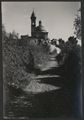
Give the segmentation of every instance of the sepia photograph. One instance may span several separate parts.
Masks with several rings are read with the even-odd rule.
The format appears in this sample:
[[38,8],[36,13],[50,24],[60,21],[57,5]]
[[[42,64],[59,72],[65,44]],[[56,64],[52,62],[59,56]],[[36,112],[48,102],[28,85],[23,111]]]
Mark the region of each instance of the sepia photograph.
[[82,116],[82,67],[82,45],[81,38],[82,40],[81,33],[81,2],[68,2],[44,1],[40,1],[33,2],[35,1],[9,2],[3,1],[1,3],[2,25],[2,47],[3,69],[3,118],[11,120],[14,119],[21,119],[25,120],[29,118],[69,118],[81,118]]

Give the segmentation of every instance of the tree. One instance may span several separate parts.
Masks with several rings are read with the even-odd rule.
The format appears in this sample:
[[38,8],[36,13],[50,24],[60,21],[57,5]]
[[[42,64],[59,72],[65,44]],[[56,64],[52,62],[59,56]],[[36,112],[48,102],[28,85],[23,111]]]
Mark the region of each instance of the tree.
[[7,34],[6,29],[4,25],[2,23],[2,43],[3,45],[7,44],[8,38],[8,32]]
[[20,35],[14,31],[16,30],[13,30],[11,34],[13,39],[18,39],[18,35]]
[[74,21],[74,25],[75,29],[74,33],[78,39],[81,39],[81,16],[80,12],[81,14],[81,9],[79,9],[77,13],[76,17]]

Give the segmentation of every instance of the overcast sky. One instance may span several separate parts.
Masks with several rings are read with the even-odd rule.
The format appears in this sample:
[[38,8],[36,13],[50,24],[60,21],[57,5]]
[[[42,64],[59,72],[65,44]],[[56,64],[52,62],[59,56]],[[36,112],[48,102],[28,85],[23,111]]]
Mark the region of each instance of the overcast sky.
[[20,34],[20,35],[24,35],[26,34],[31,35],[31,24],[30,17],[33,10],[34,9],[36,17],[37,17],[37,26],[39,20],[42,20],[42,23],[45,28],[49,33],[49,37],[50,39],[55,38],[63,38],[65,41],[71,35],[73,35],[73,22],[75,17],[77,13],[77,11],[81,6],[80,2],[2,2],[2,23],[5,25],[7,33],[8,32],[12,32],[14,30]]

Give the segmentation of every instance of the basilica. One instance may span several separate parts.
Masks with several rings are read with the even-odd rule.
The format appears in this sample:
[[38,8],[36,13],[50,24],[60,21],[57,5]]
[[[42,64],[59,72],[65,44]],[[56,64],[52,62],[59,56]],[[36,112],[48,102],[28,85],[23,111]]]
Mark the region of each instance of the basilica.
[[[48,32],[45,30],[43,24],[42,26],[42,22],[40,19],[39,24],[37,27],[36,22],[36,18],[34,10],[33,11],[30,17],[31,21],[31,36],[27,35],[21,35],[21,37],[20,44],[22,41],[22,44],[27,43],[23,41],[30,41],[30,43],[34,42],[34,43],[43,42],[44,44],[45,40],[47,43],[49,39],[48,36]],[[38,42],[35,42],[36,40]]]

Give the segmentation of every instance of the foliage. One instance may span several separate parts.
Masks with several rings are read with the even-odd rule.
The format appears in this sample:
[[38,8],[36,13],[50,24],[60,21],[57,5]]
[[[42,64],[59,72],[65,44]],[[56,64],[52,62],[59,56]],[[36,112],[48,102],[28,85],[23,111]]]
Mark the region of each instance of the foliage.
[[73,36],[71,36],[67,39],[69,40],[65,42],[65,41],[61,39],[57,40],[59,41],[59,45],[56,45],[61,49],[61,53],[57,56],[57,61],[58,59],[59,63],[64,64],[65,61],[69,55],[72,50],[74,54],[75,53],[79,58],[80,60],[81,58],[81,49],[80,45],[76,44],[78,43],[77,39]]
[[13,39],[13,36],[16,36],[13,34],[11,34],[11,38],[9,35],[8,37],[6,31],[3,30],[2,33],[2,37],[3,53],[3,66],[4,76],[3,74],[4,78],[4,82],[6,85],[7,88],[7,85],[11,85],[14,84],[16,86],[20,87],[22,83],[23,79],[24,80],[24,84],[22,85],[25,85],[25,83],[29,82],[31,78],[30,79],[30,74],[29,77],[24,69],[23,63],[22,61],[22,57],[24,60],[24,55],[23,57],[24,51],[22,46],[18,46],[17,41],[18,43],[18,39],[17,37]]
[[80,39],[81,39],[81,13],[80,15],[81,11],[79,8],[78,13],[75,18],[74,22],[75,32],[74,32],[77,38]]
[[17,33],[13,31],[12,33],[7,33],[4,26],[3,25],[2,36],[3,53],[3,64],[4,68],[3,66],[4,75],[3,73],[4,78],[4,82],[6,85],[6,87],[10,85],[11,87],[12,85],[17,87],[18,88],[23,88],[30,83],[30,81],[34,79],[33,76],[35,76],[35,75],[32,70],[31,74],[30,72],[29,74],[26,70],[26,68],[30,66],[26,66],[29,64],[30,65],[33,63],[32,58],[33,56],[34,60],[34,66],[36,67],[39,65],[37,64],[42,64],[47,60],[48,60],[49,57],[48,56],[49,47],[48,43],[45,47],[43,44],[37,45],[29,44],[29,41],[28,43],[19,45],[18,42],[20,42],[18,38]]
[[32,53],[34,57],[36,67],[38,64],[44,64],[49,58],[49,46],[44,47],[46,46],[43,45],[41,44],[36,46],[34,45],[29,46],[31,47]]

